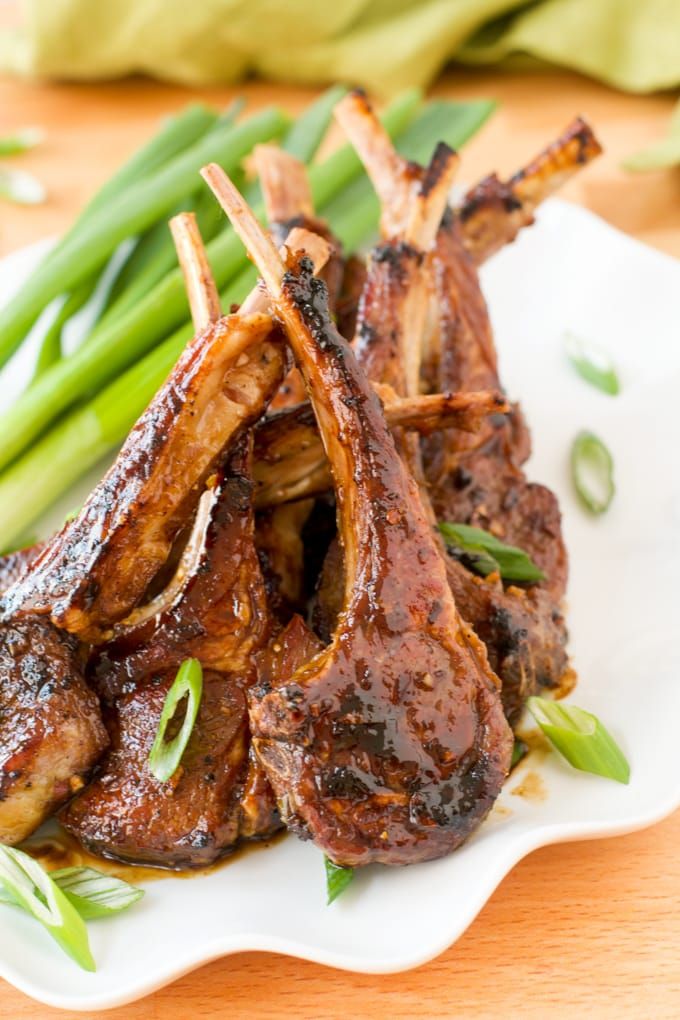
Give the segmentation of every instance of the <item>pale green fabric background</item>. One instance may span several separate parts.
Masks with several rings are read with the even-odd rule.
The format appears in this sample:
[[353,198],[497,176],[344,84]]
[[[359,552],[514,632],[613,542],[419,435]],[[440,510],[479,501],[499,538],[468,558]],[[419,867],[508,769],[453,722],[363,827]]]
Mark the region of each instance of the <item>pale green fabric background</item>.
[[477,63],[496,63],[522,55],[573,68],[622,89],[643,92],[680,85],[680,0],[370,0],[26,0],[26,30],[0,36],[0,67],[26,74],[73,79],[108,78],[138,72],[190,84],[232,82],[251,72],[291,82],[316,83],[338,80],[361,85],[384,97],[408,85],[427,85],[450,58]]

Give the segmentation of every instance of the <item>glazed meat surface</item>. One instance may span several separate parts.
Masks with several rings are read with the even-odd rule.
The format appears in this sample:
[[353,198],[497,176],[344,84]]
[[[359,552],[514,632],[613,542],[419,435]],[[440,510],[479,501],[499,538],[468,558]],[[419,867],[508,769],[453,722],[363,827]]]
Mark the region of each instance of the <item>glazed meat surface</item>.
[[[194,535],[189,544],[193,562],[180,564],[181,587],[168,606],[154,612],[99,650],[92,668],[93,683],[102,697],[112,744],[90,786],[62,812],[62,822],[88,848],[103,855],[168,867],[188,867],[209,863],[234,845],[241,834],[241,797],[249,781],[254,788],[257,777],[249,776],[249,741],[245,691],[256,680],[255,657],[270,634],[269,614],[254,545],[248,443],[242,440],[236,447],[220,477],[202,499]],[[168,783],[160,783],[149,770],[148,759],[167,692],[183,659],[197,657],[204,668],[204,687],[200,710],[179,770]],[[249,827],[249,836],[265,835],[279,825],[269,789],[264,792],[266,804],[251,802],[249,817],[258,817],[257,825]]]
[[[566,585],[568,562],[561,531],[561,516],[555,495],[543,485],[528,482],[521,467],[530,452],[530,438],[520,410],[516,407],[508,418],[488,418],[474,437],[442,432],[423,439],[425,472],[435,513],[439,520],[470,524],[489,530],[503,541],[523,548],[547,575],[540,585],[503,587],[494,577],[481,582],[453,556],[449,563],[449,578],[466,618],[485,642],[491,663],[503,681],[503,701],[510,721],[516,720],[528,695],[567,687],[572,677],[566,653],[567,632],[560,604]],[[500,386],[495,349],[486,307],[472,262],[462,244],[454,218],[446,217],[439,232],[433,267],[438,309],[438,348],[434,357],[430,348],[429,383],[475,389],[482,384]]]
[[[259,312],[238,319],[223,320],[197,335],[129,437],[111,470],[95,490],[80,514],[45,546],[3,596],[0,638],[0,710],[6,742],[0,765],[4,777],[2,808],[8,842],[24,838],[71,795],[104,749],[107,739],[97,702],[84,683],[82,672],[83,652],[65,631],[90,641],[108,637],[123,615],[131,611],[169,554],[174,537],[187,523],[205,475],[224,444],[242,424],[259,415],[288,367],[283,337],[272,333],[272,318]],[[58,664],[59,684],[46,683]]]
[[332,643],[285,682],[253,688],[249,702],[254,748],[267,770],[286,824],[313,839],[337,864],[356,865],[376,861],[401,865],[449,853],[479,824],[494,802],[508,770],[512,739],[483,647],[459,619],[447,582],[443,560],[414,483],[397,452],[379,402],[350,349],[331,324],[324,283],[313,280],[307,259],[284,274],[275,252],[238,195],[216,167],[205,174],[219,185],[220,197],[260,269],[286,329],[313,404],[334,475],[346,564],[346,598]]
[[[260,766],[250,753],[245,691],[256,679],[255,657],[272,634],[272,624],[254,542],[251,470],[252,433],[245,432],[235,441],[232,429],[236,416],[226,419],[218,414],[215,427],[223,427],[228,454],[208,478],[188,540],[174,575],[153,599],[135,608],[117,628],[113,639],[99,647],[91,668],[91,679],[103,702],[112,745],[91,785],[62,813],[64,824],[90,849],[107,856],[171,867],[203,866],[231,849],[239,838],[265,835],[280,825],[271,791]],[[282,378],[287,362],[269,315],[258,313],[263,332],[249,336],[252,311],[221,321],[229,335],[249,340],[252,345],[222,361],[222,377],[216,396],[209,375],[206,386],[218,411],[225,394],[232,401],[247,390],[246,373],[251,374],[246,422],[262,412]],[[147,761],[167,694],[182,661],[190,657],[198,659],[204,671],[204,691],[198,716],[179,768],[166,784],[156,780]],[[172,223],[199,322],[219,312],[194,220],[182,217]],[[260,374],[258,350],[266,355],[269,342],[277,352],[276,363]],[[257,291],[248,302],[265,304]],[[212,346],[210,327],[202,334]],[[192,464],[191,484],[199,468]],[[209,417],[209,404],[203,403],[205,417]],[[208,451],[199,451],[205,464]]]
[[[444,153],[436,154],[427,170],[402,163],[363,97],[350,96],[341,103],[344,125],[360,154],[382,202],[384,240],[369,258],[364,289],[359,306],[355,346],[362,365],[373,379],[389,378],[394,386],[413,393],[419,385],[435,391],[457,388],[464,392],[484,387],[500,387],[495,347],[487,312],[473,262],[465,250],[460,227],[449,211],[438,224],[445,204],[435,204]],[[566,631],[558,604],[566,577],[566,560],[556,499],[545,487],[528,484],[520,467],[530,452],[530,438],[520,410],[514,406],[510,414],[486,417],[475,435],[442,429],[421,441],[422,453],[409,445],[404,451],[418,479],[424,474],[423,498],[431,507],[432,522],[443,520],[477,524],[528,550],[544,568],[553,589],[504,587],[497,578],[480,579],[454,554],[447,557],[447,575],[461,615],[485,642],[491,665],[503,682],[503,700],[509,719],[516,720],[528,695],[564,685],[571,679],[565,651]],[[313,617],[321,635],[329,635],[342,602],[341,558],[333,547],[323,569]],[[465,496],[476,499],[474,516],[464,505]],[[423,313],[422,301],[430,301],[429,315]],[[492,518],[479,515],[493,510]]]
[[58,806],[82,787],[92,765],[106,747],[107,739],[97,700],[86,684],[83,675],[83,656],[75,639],[59,631],[46,619],[36,617],[0,624],[0,843],[13,845],[27,836]]
[[48,612],[54,623],[90,642],[106,640],[113,625],[131,611],[166,560],[176,536],[190,518],[201,485],[219,451],[237,430],[260,414],[265,403],[277,389],[288,363],[281,337],[272,333],[271,318],[262,314],[219,319],[189,345],[169,379],[134,428],[111,469],[92,493],[80,514],[55,537],[33,563],[31,571],[3,596],[4,614]]
[[308,833],[337,864],[356,865],[376,861],[397,865],[433,858],[451,851],[476,827],[489,810],[506,775],[512,741],[483,647],[458,619],[440,553],[414,483],[400,460],[376,399],[345,341],[335,332],[327,316],[324,291],[302,271],[285,276],[281,309],[313,400],[334,473],[339,500],[347,575],[346,600],[331,646],[295,674],[291,681],[268,692],[256,689],[250,706],[255,748],[266,767],[288,825]]

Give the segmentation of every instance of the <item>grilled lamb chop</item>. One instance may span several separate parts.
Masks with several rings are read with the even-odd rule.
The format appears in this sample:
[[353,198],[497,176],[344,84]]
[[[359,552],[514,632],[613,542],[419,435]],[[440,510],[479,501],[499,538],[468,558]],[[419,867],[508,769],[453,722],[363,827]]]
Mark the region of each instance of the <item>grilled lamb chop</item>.
[[[522,228],[533,224],[536,208],[602,151],[588,124],[582,118],[576,118],[558,138],[507,181],[500,180],[496,174],[489,175],[468,191],[455,211],[459,223],[462,243],[476,265],[481,265],[497,251],[514,240]],[[359,258],[353,255],[346,263],[342,285],[337,304],[338,328],[344,337],[355,336],[359,301],[366,282],[366,264]]]
[[[548,689],[567,689],[573,680],[566,653],[567,632],[560,605],[566,587],[567,557],[561,532],[560,513],[555,495],[543,486],[528,482],[521,467],[530,450],[529,434],[518,407],[504,420],[488,418],[472,441],[458,434],[434,434],[423,441],[425,471],[437,519],[470,524],[489,530],[504,541],[523,548],[547,575],[540,585],[502,587],[497,578],[471,584],[458,565],[451,570],[452,586],[469,621],[487,644],[491,662],[503,680],[503,701],[510,720],[517,719],[527,695]],[[500,385],[495,348],[487,311],[471,258],[465,250],[455,217],[447,216],[442,223],[433,260],[433,272],[438,320],[438,346],[438,356],[429,360],[429,378],[435,389],[451,385],[463,390]]]
[[[566,552],[561,535],[559,510],[555,496],[544,487],[528,483],[521,469],[530,449],[529,435],[518,407],[509,418],[496,421],[488,419],[473,438],[443,432],[430,437],[424,442],[427,475],[438,519],[474,524],[491,531],[508,542],[524,548],[548,576],[544,585],[558,601],[564,593],[567,573]],[[434,375],[436,391],[442,386],[466,390],[489,386],[500,388],[496,354],[487,310],[472,262],[462,247],[454,219],[447,218],[439,233],[433,269],[438,315],[438,356],[430,362],[429,373]]]
[[285,267],[232,185],[215,165],[203,171],[261,271],[305,379],[334,475],[346,564],[346,600],[332,643],[291,677],[251,691],[250,718],[256,752],[266,767],[286,823],[315,842],[338,864],[355,866],[372,862],[404,864],[440,857],[457,847],[487,814],[501,788],[509,766],[512,736],[502,711],[497,685],[482,645],[460,620],[446,578],[445,565],[415,484],[397,452],[377,398],[348,345],[331,323],[323,281],[313,281],[307,259]]
[[[259,415],[281,380],[289,362],[283,338],[273,328],[271,316],[252,310],[236,318],[222,320],[196,337],[131,434],[111,470],[90,497],[80,514],[45,546],[2,598],[0,624],[0,709],[4,723],[0,737],[0,842],[15,843],[24,838],[79,788],[108,743],[97,699],[83,679],[85,651],[79,640],[102,640],[132,610],[167,557],[174,539],[188,519],[204,479],[224,444],[244,425]],[[327,249],[318,238],[318,251]]]
[[[255,656],[269,637],[271,629],[265,591],[253,541],[252,484],[249,477],[250,439],[239,439],[216,480],[203,497],[190,547],[199,551],[180,567],[181,587],[169,604],[99,649],[91,668],[92,681],[101,697],[112,744],[89,787],[60,813],[62,822],[88,850],[112,857],[170,867],[205,866],[234,845],[242,834],[241,800],[248,779],[249,743],[245,690],[256,680]],[[168,783],[158,782],[147,765],[166,695],[183,659],[197,657],[203,666],[203,694],[199,712],[179,769]],[[256,825],[247,835],[266,835],[279,825],[270,789],[264,803],[258,808]]]
[[[335,108],[335,115],[364,162],[381,201],[381,230],[384,240],[375,247],[368,258],[366,280],[359,304],[354,347],[360,365],[373,383],[387,384],[401,395],[415,396],[420,390],[421,338],[425,332],[429,298],[429,282],[426,270],[429,249],[434,242],[458,163],[456,155],[445,145],[438,146],[427,170],[405,161],[395,152],[384,129],[371,110],[363,93],[357,91],[345,97]],[[313,615],[315,627],[322,636],[330,636],[343,599],[341,558],[337,542],[331,545],[320,580]],[[398,434],[398,447],[418,482],[423,480],[417,436]],[[434,529],[435,521],[425,488],[421,485],[421,499]]]
[[[529,451],[529,436],[518,408],[509,417],[487,418],[475,436],[443,431],[423,440],[428,495],[437,519],[477,524],[504,536],[508,541],[526,548],[547,573],[550,592],[533,586],[527,591],[516,586],[505,589],[497,577],[480,579],[453,556],[448,562],[449,581],[461,614],[487,645],[490,661],[503,683],[503,699],[509,719],[516,720],[526,696],[544,688],[565,685],[571,678],[565,651],[566,631],[558,604],[566,574],[566,559],[555,498],[546,488],[528,484],[520,468]],[[500,387],[495,350],[486,308],[471,260],[462,247],[457,224],[449,212],[445,215],[433,250],[422,256],[421,279],[406,260],[415,258],[402,239],[414,239],[413,225],[428,207],[428,193],[436,177],[410,165],[400,159],[361,94],[347,96],[338,107],[343,125],[361,156],[385,209],[382,232],[389,236],[371,260],[357,327],[357,350],[370,374],[389,372],[411,391],[428,384],[434,389]],[[328,633],[340,604],[338,555],[335,550],[325,567],[315,618],[321,636]],[[428,277],[433,298],[427,329],[403,328],[404,316],[392,311],[405,303],[404,288],[409,288],[412,308],[422,301],[423,275]],[[493,520],[465,514],[457,494],[466,489],[479,499],[478,510],[484,507],[483,495],[495,493]],[[410,459],[418,477],[421,464],[411,448]],[[418,214],[417,189],[426,194]],[[427,233],[418,240],[422,252],[427,246]]]
[[[194,526],[172,580],[154,600],[132,612],[111,641],[99,648],[91,667],[91,679],[102,700],[112,744],[92,784],[61,813],[62,822],[88,849],[106,856],[172,868],[206,865],[230,850],[241,837],[263,837],[280,826],[273,794],[260,765],[250,750],[245,693],[257,678],[256,658],[274,631],[255,545],[250,470],[252,435],[244,432],[231,446],[225,461],[211,477],[200,503]],[[198,658],[204,671],[203,698],[180,766],[167,784],[156,780],[147,763],[168,691],[183,659]],[[206,328],[221,312],[193,216],[182,214],[172,224],[197,329]]]
[[92,766],[107,745],[107,737],[96,698],[84,681],[85,656],[76,639],[58,629],[45,617],[34,616],[17,619],[7,618],[0,625],[0,843],[14,845],[32,833],[49,814],[82,786]]
[[271,318],[263,313],[221,319],[198,336],[186,349],[172,374],[132,430],[112,468],[90,496],[80,514],[51,541],[22,579],[5,593],[2,603],[4,614],[44,613],[57,625],[91,643],[109,638],[113,625],[124,618],[141,599],[153,578],[167,559],[174,540],[190,517],[205,479],[225,442],[246,424],[256,419],[279,385],[288,362],[281,336],[272,330]]

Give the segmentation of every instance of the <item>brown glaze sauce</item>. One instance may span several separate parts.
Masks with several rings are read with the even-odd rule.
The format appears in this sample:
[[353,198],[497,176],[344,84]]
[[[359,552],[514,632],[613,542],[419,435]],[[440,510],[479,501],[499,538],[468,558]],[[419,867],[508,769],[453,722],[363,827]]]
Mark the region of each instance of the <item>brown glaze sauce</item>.
[[128,863],[91,854],[86,850],[67,832],[60,827],[57,832],[48,836],[32,838],[22,845],[22,849],[41,864],[48,871],[71,867],[89,867],[135,885],[168,878],[185,879],[204,877],[240,860],[248,854],[271,848],[287,835],[285,829],[264,840],[254,840],[241,843],[237,848],[208,867],[180,870],[172,870]]
[[532,767],[525,771],[524,767],[529,763],[534,766],[538,765],[549,755],[553,754],[551,744],[541,730],[516,727],[514,736],[525,745],[527,750],[524,756],[514,765],[508,778],[514,778],[513,774],[518,770],[522,769],[522,775],[518,784],[508,791],[514,796],[519,796],[528,801],[541,802],[547,798],[548,790],[541,776]]
[[525,729],[518,726],[515,730],[515,737],[520,740],[527,746],[528,750],[527,754],[522,758],[517,767],[527,762],[530,756],[533,764],[537,764],[553,753],[552,746],[546,736],[538,729]]
[[528,801],[537,802],[542,802],[547,798],[548,792],[543,780],[539,773],[529,769],[522,778],[520,783],[509,791],[512,795],[521,797]]

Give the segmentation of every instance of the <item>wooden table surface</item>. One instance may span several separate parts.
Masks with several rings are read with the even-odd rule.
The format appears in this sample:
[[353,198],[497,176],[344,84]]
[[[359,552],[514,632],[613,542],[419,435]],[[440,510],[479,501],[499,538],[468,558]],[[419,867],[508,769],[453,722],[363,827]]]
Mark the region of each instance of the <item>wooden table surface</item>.
[[[126,1020],[184,1020],[188,1018],[334,1018],[473,1017],[477,1020],[522,1016],[523,1020],[559,1020],[585,1014],[592,1018],[676,1020],[680,1017],[680,813],[651,829],[622,838],[552,847],[537,851],[515,868],[459,942],[431,964],[402,975],[378,977],[349,974],[269,954],[239,954],[206,966],[143,1001],[105,1015]],[[565,197],[584,204],[621,229],[665,251],[680,256],[680,171],[628,176],[618,167],[622,157],[662,136],[674,101],[670,96],[628,97],[569,74],[514,75],[456,72],[444,76],[433,91],[449,96],[494,96],[501,104],[494,118],[465,149],[462,175],[469,182],[491,169],[509,172],[551,139],[578,111],[592,120],[607,153],[564,191]],[[0,133],[35,122],[48,130],[46,145],[16,161],[40,176],[50,190],[49,203],[31,210],[2,205],[0,215],[0,255],[66,227],[76,211],[119,162],[147,136],[157,117],[180,106],[192,96],[187,90],[135,80],[102,86],[36,85],[0,80]],[[0,1018],[35,1020],[60,1015],[0,983]],[[254,108],[274,99],[294,112],[308,101],[310,92],[256,83],[242,89]],[[225,104],[234,91],[219,89],[203,92],[204,99]]]

